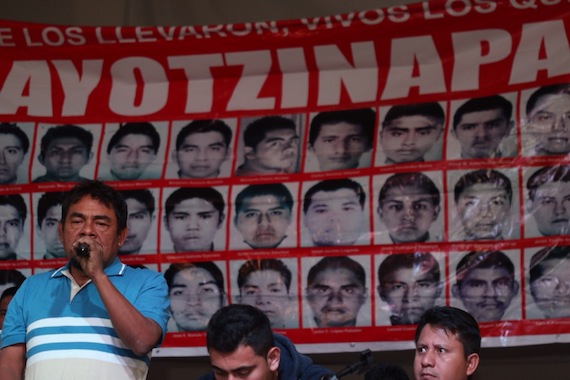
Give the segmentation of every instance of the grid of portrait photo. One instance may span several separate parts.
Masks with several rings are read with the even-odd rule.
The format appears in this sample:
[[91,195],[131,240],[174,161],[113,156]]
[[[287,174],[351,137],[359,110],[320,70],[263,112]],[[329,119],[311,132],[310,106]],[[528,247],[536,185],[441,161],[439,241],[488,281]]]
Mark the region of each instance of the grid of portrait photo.
[[468,311],[482,324],[570,317],[570,83],[560,83],[481,97],[409,104],[405,103],[298,113],[205,119],[90,124],[86,125],[6,122],[0,124],[0,288],[20,284],[27,276],[62,266],[68,261],[58,233],[66,191],[83,179],[101,179],[121,192],[128,208],[128,236],[118,253],[125,264],[162,271],[168,284],[172,315],[168,332],[202,332],[214,311],[229,303],[248,303],[265,311],[275,329],[296,330],[326,328],[360,332],[416,324],[423,312],[433,305],[452,305]]

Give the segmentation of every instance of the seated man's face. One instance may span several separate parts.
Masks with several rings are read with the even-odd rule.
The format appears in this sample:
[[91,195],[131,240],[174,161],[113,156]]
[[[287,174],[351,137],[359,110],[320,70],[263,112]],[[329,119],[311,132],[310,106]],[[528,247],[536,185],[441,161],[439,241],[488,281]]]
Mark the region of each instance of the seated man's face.
[[337,269],[326,269],[322,271],[317,275],[313,284],[308,287],[307,292],[307,298],[315,321],[319,327],[330,327],[355,326],[358,313],[365,301],[366,295],[366,289],[357,279],[354,273],[347,269],[339,268]]
[[253,248],[276,248],[286,238],[287,230],[291,222],[291,210],[284,206],[276,196],[270,195],[262,195],[244,199],[241,209],[236,218],[236,226],[238,230],[242,235],[245,242]]
[[313,194],[310,205],[305,216],[305,224],[311,235],[313,242],[317,245],[329,246],[340,245],[351,245],[355,243],[365,228],[365,216],[363,207],[359,202],[359,198],[352,189],[343,188],[335,191],[320,191]]
[[479,183],[466,188],[459,197],[456,205],[459,217],[463,226],[466,240],[474,240],[497,239],[502,238],[503,224],[507,221],[511,204],[506,191],[502,188],[490,183]]
[[492,109],[494,110],[477,111],[463,114],[456,128],[452,133],[457,139],[461,146],[461,157],[469,159],[474,158],[492,158],[497,156],[500,143],[505,136],[507,136],[510,130],[510,122],[506,118],[501,109]]
[[212,315],[222,306],[220,297],[221,293],[212,276],[207,270],[200,268],[188,268],[182,270],[174,276],[172,285],[169,290],[170,306],[172,317],[176,323],[180,331],[188,331],[205,330]]
[[357,168],[361,157],[364,153],[370,150],[371,142],[366,139],[361,126],[344,122],[333,124],[323,124],[318,135],[313,144],[309,149],[314,152],[319,163],[320,170],[325,171]]
[[221,133],[213,131],[202,133],[194,133],[187,136],[181,145],[179,150],[175,151],[174,158],[177,162],[180,169],[180,178],[215,178],[219,175],[220,167],[227,158],[228,154],[228,148]]
[[25,156],[20,140],[14,134],[4,134],[0,133],[0,184],[8,184],[15,183],[17,179],[17,171]]
[[135,254],[139,253],[149,233],[154,217],[143,203],[134,198],[127,198],[125,201],[127,205],[128,213],[127,225],[128,229],[128,234],[126,239],[122,246],[119,247],[119,254],[123,255],[126,254]]
[[544,314],[546,318],[570,318],[570,261],[566,260],[553,260],[543,260],[540,264],[544,269],[544,274],[540,277],[530,284],[531,293],[537,306]]
[[411,186],[398,188],[392,187],[386,192],[386,196],[383,200],[378,209],[380,219],[387,229],[391,238],[395,243],[418,242],[427,240],[429,230],[432,224],[437,218],[440,210],[440,206],[435,206],[433,202],[433,195],[425,194],[423,189]]
[[561,94],[545,95],[539,99],[534,108],[528,116],[528,124],[526,133],[530,134],[533,140],[536,152],[540,155],[553,155],[566,154],[570,153],[570,94],[566,93]]
[[139,179],[149,165],[153,162],[156,157],[151,138],[143,134],[128,134],[121,139],[111,150],[109,154],[109,158],[111,166],[111,171],[115,176],[121,180],[134,180]]
[[247,164],[256,171],[267,174],[280,172],[294,169],[297,160],[299,148],[299,138],[295,130],[291,129],[280,129],[267,132],[264,139],[258,143],[256,147],[245,147],[245,155]]
[[291,299],[286,285],[281,275],[277,270],[260,270],[250,273],[242,288],[240,288],[240,303],[253,306],[263,311],[270,321],[272,328],[284,328],[286,324],[285,319],[289,313]]
[[64,182],[74,180],[79,174],[81,170],[89,161],[91,157],[91,153],[87,149],[80,139],[73,137],[62,137],[53,139],[48,146],[45,152],[45,157],[40,157],[40,162],[46,167],[46,174],[59,180]]
[[513,279],[512,274],[502,267],[495,267],[491,268],[476,268],[467,270],[463,278],[461,288],[456,283],[452,289],[454,297],[461,299],[466,311],[470,313],[478,322],[497,321],[501,319],[509,306],[513,298],[517,295],[519,287],[518,282]]
[[176,252],[199,251],[210,251],[212,247],[214,237],[217,231],[222,224],[224,218],[213,205],[213,204],[201,198],[188,198],[177,204],[169,215],[165,217],[165,222]]
[[17,246],[23,233],[24,222],[20,217],[19,213],[15,207],[11,205],[0,205],[0,260],[9,258],[9,256],[15,254]]
[[543,236],[566,235],[570,233],[570,182],[553,182],[546,183],[538,188],[535,193],[534,198],[531,202],[531,207],[530,212],[534,218],[538,229]]
[[45,218],[42,221],[39,227],[38,232],[40,236],[43,239],[47,255],[53,257],[66,257],[63,245],[58,234],[58,226],[61,220],[62,215],[61,204],[57,204],[47,210]]
[[441,135],[442,125],[438,123],[434,118],[420,115],[404,116],[393,120],[387,125],[383,126],[380,135],[380,144],[388,162],[393,163],[416,162],[424,160],[424,156],[433,146]]
[[413,324],[417,323],[424,312],[434,306],[436,300],[441,294],[441,285],[429,271],[429,269],[417,267],[413,268],[406,268],[402,267],[395,270],[386,278],[385,283],[378,284],[378,291],[382,300],[389,305],[391,314],[399,318],[399,324]]

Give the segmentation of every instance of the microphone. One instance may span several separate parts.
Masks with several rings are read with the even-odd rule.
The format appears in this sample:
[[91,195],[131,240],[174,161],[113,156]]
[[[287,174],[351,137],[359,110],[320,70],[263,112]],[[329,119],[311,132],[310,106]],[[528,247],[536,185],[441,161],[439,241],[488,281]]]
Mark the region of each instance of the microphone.
[[88,244],[86,243],[80,242],[82,243],[78,243],[75,249],[77,256],[84,257],[89,257],[90,252],[90,248]]

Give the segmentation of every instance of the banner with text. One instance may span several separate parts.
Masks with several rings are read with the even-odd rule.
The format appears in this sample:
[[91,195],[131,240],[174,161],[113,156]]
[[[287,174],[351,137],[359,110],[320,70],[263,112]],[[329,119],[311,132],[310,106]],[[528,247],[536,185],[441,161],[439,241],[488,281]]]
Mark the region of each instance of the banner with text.
[[306,352],[409,349],[419,316],[432,305],[452,305],[468,311],[479,321],[486,346],[570,342],[570,8],[566,0],[440,0],[344,14],[293,20],[205,26],[119,27],[59,26],[0,21],[0,290],[23,281],[26,277],[61,266],[67,262],[57,232],[63,193],[83,178],[100,178],[122,192],[128,206],[129,236],[119,252],[122,262],[163,272],[169,287],[172,316],[160,355],[204,355],[204,329],[211,315],[225,303],[248,303],[266,312],[275,330],[286,335]]

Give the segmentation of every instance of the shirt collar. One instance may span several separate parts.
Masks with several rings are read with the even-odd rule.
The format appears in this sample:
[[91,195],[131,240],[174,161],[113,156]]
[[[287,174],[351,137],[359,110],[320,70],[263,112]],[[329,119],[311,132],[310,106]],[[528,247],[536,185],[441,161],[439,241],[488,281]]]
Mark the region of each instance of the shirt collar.
[[[118,257],[115,257],[114,261],[103,270],[107,276],[122,276],[126,268],[126,265],[120,261]],[[63,271],[69,271],[70,266],[70,262],[68,261],[65,266],[59,268],[52,274],[51,278],[59,277],[63,276]]]

